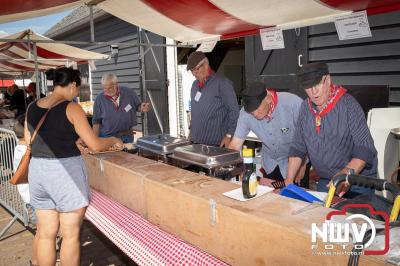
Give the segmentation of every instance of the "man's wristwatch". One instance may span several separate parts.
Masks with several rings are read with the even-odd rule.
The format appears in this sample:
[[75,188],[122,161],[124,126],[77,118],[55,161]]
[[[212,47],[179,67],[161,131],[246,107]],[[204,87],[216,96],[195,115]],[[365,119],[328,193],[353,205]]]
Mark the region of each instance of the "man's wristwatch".
[[232,138],[232,135],[231,134],[227,134],[224,136],[231,138]]

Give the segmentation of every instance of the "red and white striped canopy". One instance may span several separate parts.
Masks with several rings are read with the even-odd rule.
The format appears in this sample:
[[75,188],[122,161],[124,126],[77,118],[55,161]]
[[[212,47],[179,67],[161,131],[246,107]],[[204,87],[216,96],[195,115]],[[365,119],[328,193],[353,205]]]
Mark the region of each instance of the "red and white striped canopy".
[[71,8],[85,2],[82,0],[0,0],[0,23],[26,19],[34,17],[46,15],[63,11],[63,10]]
[[400,10],[400,0],[12,0],[0,0],[0,23],[29,18],[35,16],[41,16],[85,3],[95,3],[107,12],[126,21],[150,31],[182,42],[197,43],[209,39],[224,39],[253,34],[257,34],[260,28],[276,26],[286,29],[323,23],[333,21],[335,17],[356,11],[367,10],[369,15]]
[[150,31],[182,42],[197,43],[209,39],[224,39],[254,34],[258,33],[260,28],[276,26],[286,29],[323,23],[333,21],[334,17],[361,10],[367,10],[369,15],[400,9],[400,0],[394,0],[315,0],[167,0],[107,0],[99,3],[98,6],[107,12],[126,21]]
[[[17,75],[23,72],[34,72],[35,66],[34,55],[32,41],[44,40],[52,40],[28,30],[10,36],[4,37],[5,39],[20,40],[22,39],[31,41],[30,43],[26,42],[0,42],[0,73],[12,75]],[[36,43],[38,66],[39,70],[45,70],[49,68],[54,68],[74,62],[81,63],[90,60],[107,59],[108,55],[101,54],[81,49],[68,45],[60,43]]]

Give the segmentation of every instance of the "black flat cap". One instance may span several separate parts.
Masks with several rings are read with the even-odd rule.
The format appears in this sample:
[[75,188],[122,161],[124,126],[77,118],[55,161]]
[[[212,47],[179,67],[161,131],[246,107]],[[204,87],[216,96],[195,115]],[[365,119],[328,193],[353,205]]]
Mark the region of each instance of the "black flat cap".
[[321,81],[323,76],[329,74],[328,64],[321,62],[313,62],[315,63],[310,63],[305,65],[298,71],[297,76],[298,85],[304,89],[310,88],[316,85]]
[[250,113],[256,110],[267,95],[266,87],[264,83],[257,81],[249,84],[245,90],[243,91],[242,96],[244,110],[249,113]]
[[191,70],[197,66],[200,62],[201,61],[206,57],[204,53],[200,51],[196,51],[192,53],[191,53],[188,58],[187,63],[187,70]]

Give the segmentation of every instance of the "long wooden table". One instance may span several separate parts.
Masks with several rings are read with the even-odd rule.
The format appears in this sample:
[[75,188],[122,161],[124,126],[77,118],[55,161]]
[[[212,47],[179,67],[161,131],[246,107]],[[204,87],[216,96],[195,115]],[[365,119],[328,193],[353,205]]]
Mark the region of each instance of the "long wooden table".
[[[90,186],[124,205],[160,227],[164,230],[181,238],[228,263],[234,265],[347,265],[348,256],[322,256],[312,255],[311,244],[311,223],[323,223],[327,214],[330,210],[320,206],[301,212],[295,212],[309,205],[307,203],[291,199],[270,193],[259,198],[245,202],[240,202],[226,197],[221,194],[239,186],[232,183],[198,174],[134,155],[122,152],[84,156],[88,171]],[[383,257],[372,256],[361,256],[360,265],[384,265]],[[214,213],[209,200],[216,201],[216,208]]]

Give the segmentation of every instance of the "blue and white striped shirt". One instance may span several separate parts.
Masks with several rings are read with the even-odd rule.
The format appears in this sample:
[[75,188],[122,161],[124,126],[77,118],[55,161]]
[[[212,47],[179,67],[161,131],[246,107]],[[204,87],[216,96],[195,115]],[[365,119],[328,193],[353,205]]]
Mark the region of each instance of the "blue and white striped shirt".
[[361,107],[354,97],[346,93],[338,102],[330,112],[321,118],[321,130],[319,134],[316,132],[315,119],[309,108],[307,100],[303,101],[301,108],[293,143],[289,155],[291,157],[297,157],[304,158],[307,154],[318,176],[325,179],[330,179],[347,165],[353,158],[357,158],[366,162],[366,166],[360,174],[368,176],[375,176],[377,171],[377,152],[374,146],[374,143],[366,122],[365,116]]
[[[223,138],[227,134],[234,134],[239,114],[239,107],[234,89],[231,81],[226,78],[217,76],[216,74],[212,74],[206,82],[203,88],[199,88],[197,79],[193,84],[191,90],[191,138],[194,143],[198,143],[212,145],[219,145]],[[201,92],[201,98],[197,101],[195,100],[195,96],[200,89]]]

